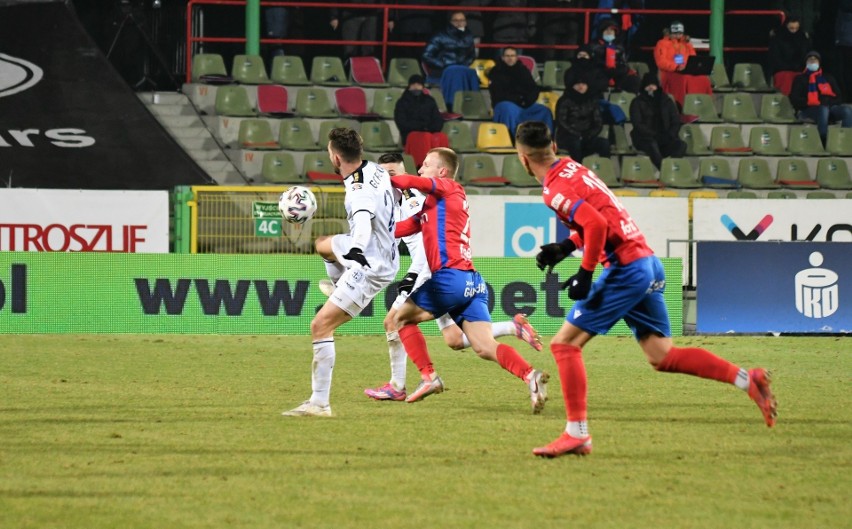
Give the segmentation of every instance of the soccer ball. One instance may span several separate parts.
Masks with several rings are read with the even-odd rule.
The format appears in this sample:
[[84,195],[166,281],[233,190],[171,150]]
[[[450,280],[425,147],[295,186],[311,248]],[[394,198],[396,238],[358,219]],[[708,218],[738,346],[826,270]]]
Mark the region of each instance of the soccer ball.
[[293,186],[284,192],[279,199],[279,210],[283,219],[290,223],[297,224],[303,224],[312,218],[317,209],[317,200],[314,194],[309,188],[301,186]]

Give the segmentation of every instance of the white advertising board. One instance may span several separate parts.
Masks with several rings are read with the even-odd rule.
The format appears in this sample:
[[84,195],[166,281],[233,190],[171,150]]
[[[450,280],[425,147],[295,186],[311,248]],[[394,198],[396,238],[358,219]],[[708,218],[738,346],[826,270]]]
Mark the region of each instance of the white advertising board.
[[0,189],[0,251],[80,252],[85,251],[143,253],[169,253],[169,201],[167,191],[116,191],[21,189]]

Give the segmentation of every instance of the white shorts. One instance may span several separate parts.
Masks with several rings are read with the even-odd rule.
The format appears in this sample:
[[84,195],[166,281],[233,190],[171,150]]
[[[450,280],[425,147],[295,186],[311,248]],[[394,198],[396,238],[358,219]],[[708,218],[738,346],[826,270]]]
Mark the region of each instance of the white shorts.
[[350,267],[345,271],[337,282],[335,290],[329,298],[332,303],[354,318],[371,302],[376,295],[393,281],[398,267],[398,260],[395,264],[383,262],[371,262],[369,268],[365,268],[358,264],[343,258],[343,254],[347,253],[351,247],[351,239],[349,235],[342,234],[332,237],[332,249],[339,263]]

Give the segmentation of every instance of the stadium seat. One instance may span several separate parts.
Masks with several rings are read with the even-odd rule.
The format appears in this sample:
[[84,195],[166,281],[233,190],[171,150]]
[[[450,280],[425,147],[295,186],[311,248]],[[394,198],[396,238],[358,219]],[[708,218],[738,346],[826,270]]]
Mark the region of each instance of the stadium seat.
[[302,176],[296,167],[292,153],[277,151],[275,152],[268,152],[264,154],[262,165],[261,176],[265,182],[276,184],[295,184],[304,182]]
[[611,158],[595,155],[589,155],[582,159],[582,164],[593,172],[610,188],[618,188],[623,186],[622,182],[618,179],[615,166]]
[[533,177],[529,175],[520,160],[516,155],[509,155],[502,158],[501,176],[507,180],[511,186],[520,187],[540,187],[541,185]]
[[368,151],[377,152],[400,151],[401,147],[398,142],[394,140],[391,130],[387,122],[383,121],[371,121],[362,123],[360,129],[360,134],[363,140],[364,146],[364,150]]
[[[223,58],[220,54],[212,53],[207,54],[197,54],[193,56],[191,68],[192,68],[191,79],[193,83],[205,83],[209,80],[202,78],[206,76],[222,80],[227,80],[224,78],[229,78],[224,62]],[[226,79],[230,81],[233,79]]]
[[482,123],[479,127],[477,135],[477,149],[481,151],[495,154],[506,153],[513,153],[517,152],[513,145],[508,129],[505,124],[499,123]]
[[552,90],[565,90],[564,79],[565,71],[571,68],[572,62],[565,60],[549,60],[544,63],[542,82],[542,85]]
[[654,189],[649,192],[648,197],[654,197],[675,198],[680,196],[678,192],[673,190],[663,189]]
[[640,196],[638,191],[631,189],[616,189],[612,191],[615,196],[622,197],[636,197]]
[[299,116],[311,118],[334,118],[338,117],[338,113],[332,105],[330,101],[327,93],[324,89],[316,87],[301,87],[297,94],[295,109],[295,113]]
[[262,57],[258,55],[250,55],[240,54],[234,56],[231,75],[234,80],[242,84],[250,84],[255,85],[271,83],[266,70],[265,64]]
[[311,152],[305,154],[303,165],[303,175],[305,175],[307,181],[317,185],[338,184],[342,183],[342,177],[336,173],[327,152]]
[[770,125],[752,126],[749,135],[749,145],[755,155],[766,156],[790,156],[789,152],[783,145],[780,131],[775,127]]
[[450,147],[458,153],[473,153],[478,151],[474,142],[470,126],[467,122],[461,121],[449,121],[444,123],[442,130],[447,136],[449,140]]
[[713,153],[726,156],[740,156],[753,154],[751,148],[747,147],[743,140],[739,127],[734,125],[718,125],[712,128],[710,148]]
[[326,56],[318,56],[313,58],[310,76],[311,82],[316,85],[329,86],[348,86],[351,84],[346,76],[342,61],[340,57]]
[[462,157],[461,183],[480,186],[495,187],[501,187],[509,183],[497,170],[493,159],[490,155],[484,154],[467,154]]
[[787,124],[800,123],[796,117],[795,112],[789,99],[786,95],[779,93],[774,94],[766,94],[762,96],[761,103],[760,117],[765,123],[782,124]]
[[660,182],[667,187],[680,188],[699,188],[703,186],[695,177],[689,161],[683,158],[663,158],[660,173]]
[[706,94],[692,93],[694,94],[686,94],[684,98],[683,109],[682,113],[685,115],[693,115],[698,116],[697,121],[701,123],[721,123],[722,121],[717,112],[714,101],[713,96]]
[[481,91],[470,91],[460,90],[455,93],[453,103],[453,111],[463,115],[465,120],[483,120],[490,121],[492,118],[492,113]]
[[373,93],[373,103],[371,108],[372,112],[384,119],[393,119],[395,107],[397,102],[404,92],[397,88],[378,88]]
[[746,158],[739,161],[738,175],[737,180],[743,188],[750,189],[777,189],[781,187],[774,179],[769,169],[768,163],[765,159],[759,158]]
[[556,105],[560,96],[558,92],[552,91],[540,91],[536,102],[547,107],[551,110],[552,115],[555,117],[556,111]]
[[732,190],[726,194],[726,198],[733,199],[755,199],[759,197],[755,192],[751,191],[736,190]]
[[320,150],[320,147],[313,135],[309,123],[305,120],[301,118],[289,118],[282,119],[279,125],[279,137],[278,141],[280,146],[285,149],[295,151],[307,151]]
[[740,187],[738,182],[734,179],[729,162],[725,158],[715,157],[701,157],[699,163],[699,168],[698,175],[705,187],[722,189],[727,188],[736,188]]
[[761,65],[757,63],[739,63],[734,66],[732,81],[732,86],[738,90],[749,92],[775,92],[774,88],[768,84]]
[[289,105],[288,91],[286,87],[275,84],[265,84],[257,86],[257,109],[259,114],[279,118],[292,116],[293,112]]
[[714,64],[711,75],[711,83],[714,93],[731,92],[735,90],[731,83],[723,63],[718,62]]
[[528,55],[524,55],[518,54],[518,60],[528,68],[532,75],[535,82],[540,85],[541,83],[541,79],[538,70],[536,61],[534,57]]
[[838,190],[852,190],[852,177],[850,177],[850,171],[846,160],[839,158],[828,158],[819,160],[817,164],[816,179],[820,186],[825,189]]
[[834,199],[838,197],[830,191],[816,190],[818,191],[811,191],[806,194],[806,199]]
[[244,119],[239,123],[238,144],[241,149],[262,150],[273,150],[281,148],[274,138],[270,123],[264,119]]
[[751,95],[746,93],[730,93],[724,95],[721,116],[723,120],[728,123],[761,123],[762,121],[757,115]]
[[788,150],[792,155],[807,156],[829,156],[829,154],[824,148],[817,129],[816,125],[792,125],[789,127]]
[[377,58],[368,56],[362,57],[352,57],[349,59],[350,71],[350,81],[358,85],[365,87],[379,88],[389,86],[385,79],[379,62]]
[[690,191],[688,194],[688,217],[691,222],[693,218],[693,204],[694,200],[699,199],[718,199],[719,197],[718,193],[714,191],[708,190],[699,190],[695,191]]
[[624,91],[614,92],[610,94],[609,99],[610,104],[616,105],[623,111],[628,123],[630,120],[630,105],[636,95],[632,93]]
[[656,173],[656,169],[648,156],[642,155],[626,156],[622,159],[621,176],[622,182],[631,187],[662,187]]
[[443,95],[440,89],[436,89],[431,91],[426,91],[431,95],[435,101],[442,116],[444,120],[462,119],[462,115],[458,113],[448,111]]
[[627,64],[629,68],[633,69],[637,75],[641,79],[646,74],[650,72],[649,66],[646,62],[640,61],[629,61]]
[[614,155],[631,155],[637,153],[630,143],[629,138],[626,132],[624,125],[616,125],[610,125],[611,143],[611,153]]
[[711,154],[713,152],[709,149],[707,140],[701,127],[697,125],[687,124],[683,124],[679,131],[679,136],[687,145],[686,156],[702,156]]
[[350,119],[334,119],[332,120],[323,120],[320,124],[318,134],[318,142],[321,149],[325,149],[329,140],[328,137],[330,131],[335,128],[352,128],[356,130],[360,129],[357,121]]
[[388,81],[391,86],[398,87],[407,88],[410,76],[415,75],[423,75],[418,60],[411,58],[394,58],[390,60],[388,71]]
[[480,84],[480,88],[488,88],[490,81],[488,77],[488,73],[495,65],[495,61],[491,59],[476,59],[471,63],[470,67],[476,71]]
[[405,169],[408,174],[413,175],[417,174],[417,166],[413,157],[413,156],[407,153],[403,153],[403,161]]
[[307,76],[302,59],[298,56],[279,56],[273,58],[270,75],[271,82],[289,86],[309,86],[311,83]]
[[253,117],[257,115],[250,103],[248,97],[245,87],[241,86],[219,86],[216,92],[215,109],[215,113],[220,116],[239,117]]
[[844,128],[837,126],[830,126],[828,129],[826,144],[826,149],[831,155],[835,156],[852,157],[852,129],[848,128]]
[[793,191],[783,190],[777,190],[767,191],[767,199],[796,199],[797,195]]
[[369,110],[364,89],[359,86],[338,88],[334,93],[335,101],[338,112],[342,117],[354,119],[361,121],[381,119],[379,115]]
[[805,189],[818,187],[818,183],[811,178],[811,173],[805,160],[798,158],[786,158],[778,161],[778,165],[776,173],[776,181],[785,188],[796,189]]

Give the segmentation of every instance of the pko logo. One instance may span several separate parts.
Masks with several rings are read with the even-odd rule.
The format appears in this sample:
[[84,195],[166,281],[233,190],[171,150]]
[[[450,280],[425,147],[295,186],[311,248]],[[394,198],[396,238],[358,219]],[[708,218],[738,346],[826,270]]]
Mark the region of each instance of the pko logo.
[[504,255],[508,257],[532,257],[537,254],[541,245],[562,240],[569,235],[569,229],[556,219],[555,213],[542,203],[507,203],[504,210],[505,212]]
[[795,302],[797,311],[806,317],[817,319],[828,317],[835,313],[839,307],[839,287],[838,283],[839,275],[831,269],[821,268],[824,258],[821,253],[814,251],[809,257],[810,268],[803,269],[795,275]]
[[34,64],[19,58],[0,53],[0,97],[9,96],[28,89],[36,84],[42,79],[43,75],[42,69]]

